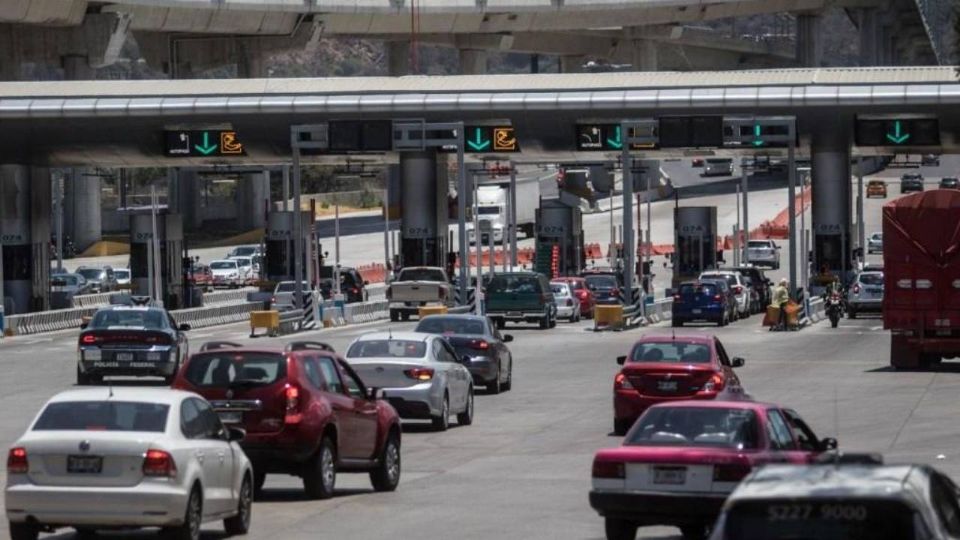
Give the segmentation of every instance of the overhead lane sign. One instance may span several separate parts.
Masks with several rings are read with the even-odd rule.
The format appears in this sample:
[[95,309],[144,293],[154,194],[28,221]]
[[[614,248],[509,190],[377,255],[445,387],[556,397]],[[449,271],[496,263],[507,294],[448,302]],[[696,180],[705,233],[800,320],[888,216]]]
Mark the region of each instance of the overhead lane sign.
[[[633,135],[623,133],[622,126],[616,123],[578,123],[575,128],[576,142],[576,150],[585,152],[594,151],[617,151],[622,150],[628,135]],[[654,149],[657,145],[650,143],[631,143],[629,149],[634,150]]]
[[163,133],[165,142],[164,153],[165,157],[224,157],[243,156],[245,152],[244,147],[235,130],[217,130],[168,130]]
[[934,117],[900,116],[858,116],[856,120],[855,141],[856,147],[899,147],[940,146],[940,131],[938,119]]
[[515,153],[520,152],[520,145],[513,127],[505,125],[493,126],[465,125],[464,130],[465,153]]

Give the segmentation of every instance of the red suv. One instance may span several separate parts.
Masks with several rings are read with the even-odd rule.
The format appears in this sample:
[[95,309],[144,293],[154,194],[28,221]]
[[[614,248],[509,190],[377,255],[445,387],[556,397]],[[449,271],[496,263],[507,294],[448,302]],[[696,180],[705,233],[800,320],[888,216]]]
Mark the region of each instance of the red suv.
[[293,342],[283,350],[249,349],[233,343],[211,342],[191,357],[177,375],[173,387],[196,392],[209,400],[225,425],[242,427],[247,434],[241,445],[253,464],[256,490],[261,490],[267,473],[300,476],[309,498],[322,499],[332,496],[337,472],[367,472],[376,491],[393,491],[399,483],[401,430],[399,417],[388,401],[377,399],[378,389],[368,389],[345,361],[328,345],[316,342]]
[[664,336],[646,335],[636,342],[629,355],[616,358],[619,365],[624,366],[614,379],[613,399],[614,409],[614,433],[623,436],[642,413],[652,405],[670,400],[714,399],[723,392],[734,396],[743,393],[740,381],[733,368],[744,366],[744,359],[737,357],[730,359],[719,340],[715,336],[705,335]]

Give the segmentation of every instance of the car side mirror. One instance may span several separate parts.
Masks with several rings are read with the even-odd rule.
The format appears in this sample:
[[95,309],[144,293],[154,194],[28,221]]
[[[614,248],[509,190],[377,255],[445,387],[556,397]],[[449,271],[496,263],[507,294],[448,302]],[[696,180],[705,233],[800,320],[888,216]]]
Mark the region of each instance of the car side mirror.
[[88,323],[86,322],[82,322],[80,326],[80,329],[83,330],[87,328],[88,327]]
[[505,343],[509,343],[513,341],[514,339],[512,335],[503,335],[502,337],[502,341]]
[[618,365],[624,365],[626,362],[626,355],[621,355],[623,356],[618,356],[616,360]]
[[367,280],[364,280],[363,283],[364,286],[367,286],[371,283]]
[[383,389],[374,387],[370,387],[366,389],[367,399],[370,400],[377,400],[384,399],[385,393]]
[[745,359],[741,357],[735,357],[731,359],[731,363],[732,367],[736,368],[743,367],[745,364]]
[[236,427],[227,427],[227,437],[228,441],[234,442],[238,442],[243,440],[246,436],[246,432],[244,429]]
[[190,331],[191,329],[192,328],[190,324],[189,324],[183,323],[185,324],[181,324],[178,326],[178,330],[182,332]]
[[837,439],[828,437],[821,440],[821,448],[825,451],[832,450],[836,450],[838,447],[838,443]]

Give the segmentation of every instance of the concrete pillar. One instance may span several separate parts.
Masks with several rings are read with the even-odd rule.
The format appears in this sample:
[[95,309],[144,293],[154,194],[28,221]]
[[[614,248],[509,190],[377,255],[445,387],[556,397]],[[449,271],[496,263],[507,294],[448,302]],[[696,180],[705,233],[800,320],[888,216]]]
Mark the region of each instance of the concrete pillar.
[[64,80],[91,80],[96,79],[95,71],[89,64],[87,55],[67,55],[60,58],[64,72]]
[[[812,229],[815,270],[819,271],[824,264],[837,275],[844,267],[849,271],[851,246],[851,192],[850,147],[848,128],[849,118],[819,117],[810,123],[816,128],[812,134],[812,172]],[[845,251],[848,257],[842,256]]]
[[408,75],[410,74],[410,41],[390,41],[385,43],[387,55],[387,67],[388,75],[394,77]]
[[79,254],[102,238],[101,189],[101,178],[94,169],[75,168],[69,171],[65,178],[64,185],[64,203],[63,207],[64,219],[63,231],[65,239],[70,237]]
[[797,27],[796,32],[797,62],[802,67],[820,67],[822,58],[822,43],[820,17],[818,14],[801,14],[797,16],[796,23]]
[[237,227],[243,231],[264,228],[266,224],[265,217],[270,195],[269,182],[269,172],[245,173],[239,178],[236,187]]
[[465,75],[470,75],[485,74],[487,71],[487,63],[488,55],[486,51],[473,49],[460,49],[459,54],[460,74]]
[[636,40],[633,42],[632,55],[632,63],[633,71],[657,71],[659,68],[657,43],[652,40]]
[[422,152],[407,152],[400,154],[401,215],[401,248],[402,264],[406,266],[419,265],[444,266],[447,247],[447,224],[448,218],[447,185],[445,181],[438,181],[437,151],[430,150]]
[[203,181],[194,169],[168,169],[168,203],[171,213],[179,214],[182,218],[182,222],[184,231],[194,231],[199,229],[203,226],[202,201]]
[[237,72],[238,78],[264,78],[268,76],[265,60],[265,56],[261,48],[257,45],[256,41],[249,39],[241,39],[238,45],[239,56],[237,60]]
[[24,165],[0,165],[0,241],[3,245],[3,279],[5,311],[8,315],[49,309],[49,272],[50,268],[49,245],[51,225],[51,186],[49,169],[32,167]]
[[561,73],[579,73],[583,72],[583,65],[585,62],[585,56],[581,55],[569,55],[567,56],[562,56],[560,60],[560,69]]
[[859,45],[859,64],[864,67],[881,65],[881,28],[879,22],[879,17],[877,8],[863,8],[857,11],[858,23]]

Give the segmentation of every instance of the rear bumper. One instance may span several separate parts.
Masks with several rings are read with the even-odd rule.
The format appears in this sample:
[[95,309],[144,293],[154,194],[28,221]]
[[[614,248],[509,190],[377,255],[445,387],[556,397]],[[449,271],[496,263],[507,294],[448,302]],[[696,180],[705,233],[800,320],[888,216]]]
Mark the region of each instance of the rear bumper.
[[539,321],[545,317],[546,313],[542,311],[521,311],[487,312],[488,316],[494,319],[499,319],[512,322],[535,322]]
[[167,526],[183,523],[188,492],[183,486],[158,482],[143,482],[136,486],[119,488],[111,487],[88,488],[84,487],[38,486],[29,483],[9,485],[5,493],[5,503],[7,518],[12,522],[32,521],[40,525],[59,526],[101,526],[105,527],[144,526]]
[[852,299],[847,301],[848,307],[859,311],[882,311],[883,303],[882,299],[872,300]]
[[672,401],[705,400],[715,399],[715,395],[711,394],[701,395],[701,394],[677,396],[649,396],[641,394],[635,390],[615,390],[613,398],[614,413],[615,419],[620,420],[628,421],[632,424],[646,409],[655,404]]
[[[726,308],[723,306],[715,306],[696,308],[677,307],[675,306],[672,311],[672,318],[685,321],[718,321],[722,318]],[[701,313],[694,313],[693,309],[699,309]]]
[[567,306],[557,305],[557,316],[560,318],[568,318],[574,316],[577,310],[577,306]]
[[394,407],[401,418],[412,419],[427,419],[439,415],[442,408],[443,388],[432,383],[421,384],[405,388],[383,388],[384,394],[389,403]]
[[[149,376],[172,376],[176,371],[177,352],[176,348],[164,346],[147,349],[109,349],[105,350],[91,347],[81,347],[78,352],[80,372],[88,375]],[[131,361],[119,361],[117,356],[121,353],[133,355]]]
[[590,506],[602,516],[606,517],[626,519],[648,525],[671,525],[675,526],[700,523],[714,520],[719,514],[728,493],[701,493],[679,494],[636,492],[608,492],[592,490],[589,495]]
[[488,357],[479,357],[473,356],[471,360],[470,364],[465,364],[472,376],[474,383],[482,385],[493,381],[498,375],[498,369],[496,360]]

